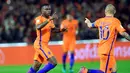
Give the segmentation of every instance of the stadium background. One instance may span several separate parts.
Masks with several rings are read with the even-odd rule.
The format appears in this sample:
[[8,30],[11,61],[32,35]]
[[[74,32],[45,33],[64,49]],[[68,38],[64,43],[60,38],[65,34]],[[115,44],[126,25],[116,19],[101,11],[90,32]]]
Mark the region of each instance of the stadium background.
[[[93,51],[96,51],[97,47],[97,41],[98,35],[97,29],[89,29],[84,23],[84,18],[87,17],[93,21],[94,21],[99,18],[104,16],[104,8],[108,3],[112,3],[116,6],[117,12],[115,16],[121,20],[123,26],[130,35],[130,7],[130,1],[128,0],[0,0],[0,73],[26,73],[30,66],[33,61],[33,54],[34,52],[32,44],[35,39],[36,36],[35,31],[35,25],[33,24],[33,20],[36,16],[40,14],[40,6],[45,3],[50,3],[52,6],[52,10],[57,12],[59,19],[55,21],[56,27],[59,27],[60,23],[65,17],[65,16],[68,12],[72,14],[79,22],[79,28],[77,36],[77,44],[76,51],[80,51],[82,53],[76,53],[76,63],[74,67],[75,73],[79,70],[80,67],[84,65],[89,68],[98,68],[99,66],[98,58],[95,55],[96,52],[93,53]],[[117,62],[118,66],[118,72],[121,73],[130,73],[130,53],[130,43],[122,38],[119,34],[117,40],[119,41],[116,45],[115,55],[118,60]],[[62,54],[61,46],[62,42],[62,34],[56,34],[52,33],[51,35],[51,39],[50,46],[56,56],[57,56],[59,64],[55,69],[48,73],[61,73],[61,68],[62,66],[61,61],[61,57],[57,55]],[[87,52],[82,52],[82,51],[86,51]],[[80,58],[78,58],[79,56],[80,54]]]

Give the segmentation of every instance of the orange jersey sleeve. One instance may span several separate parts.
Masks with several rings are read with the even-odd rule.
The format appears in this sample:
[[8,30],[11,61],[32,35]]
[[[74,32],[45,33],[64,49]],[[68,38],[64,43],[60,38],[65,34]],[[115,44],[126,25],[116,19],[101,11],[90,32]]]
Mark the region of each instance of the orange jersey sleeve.
[[36,18],[35,19],[35,23],[36,25],[40,24],[46,20],[40,16]]
[[100,24],[102,18],[101,18],[97,20],[91,25],[94,27],[98,27]]
[[61,23],[60,28],[61,29],[65,28],[64,23],[65,25],[65,21],[64,19]]

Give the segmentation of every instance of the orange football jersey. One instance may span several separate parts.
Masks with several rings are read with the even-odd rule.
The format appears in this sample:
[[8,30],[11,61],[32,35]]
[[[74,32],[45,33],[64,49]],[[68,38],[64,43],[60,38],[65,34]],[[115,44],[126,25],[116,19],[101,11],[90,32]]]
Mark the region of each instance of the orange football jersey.
[[60,28],[63,29],[63,28],[67,28],[68,30],[68,31],[63,33],[63,39],[67,39],[65,40],[69,39],[73,39],[74,38],[75,40],[76,36],[76,30],[78,27],[78,21],[74,19],[70,21],[66,19],[62,21],[61,26]]
[[113,17],[107,17],[106,15],[106,17],[98,19],[99,20],[95,21],[94,26],[97,27],[98,27],[99,31],[99,37],[100,39],[98,47],[98,53],[101,54],[113,55],[113,53],[114,49],[113,51],[115,41],[116,41],[117,34],[118,32],[121,33],[125,31],[126,30],[122,27],[121,23],[117,18]]
[[[50,39],[51,29],[52,28],[56,27],[55,26],[53,22],[54,21],[50,21],[47,25],[40,30],[36,29],[37,37],[34,43],[34,45],[38,45],[44,43],[48,43]],[[36,16],[35,23],[37,25],[38,25],[42,23],[48,19],[42,16],[38,16],[37,18]]]

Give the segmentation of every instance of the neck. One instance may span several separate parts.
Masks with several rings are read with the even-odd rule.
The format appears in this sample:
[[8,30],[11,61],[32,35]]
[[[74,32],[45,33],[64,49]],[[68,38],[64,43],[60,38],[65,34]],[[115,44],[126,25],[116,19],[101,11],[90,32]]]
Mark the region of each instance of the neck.
[[106,17],[114,17],[114,15],[112,14],[106,14]]
[[48,18],[50,17],[47,15],[42,14],[43,17]]
[[71,21],[73,20],[68,20]]

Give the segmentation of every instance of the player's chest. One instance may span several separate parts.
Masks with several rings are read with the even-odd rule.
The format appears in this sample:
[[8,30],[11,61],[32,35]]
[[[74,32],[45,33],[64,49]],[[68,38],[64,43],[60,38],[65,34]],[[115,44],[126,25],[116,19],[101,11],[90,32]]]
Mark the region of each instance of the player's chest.
[[72,29],[76,27],[74,23],[69,22],[64,24],[64,25],[68,28]]
[[51,27],[52,28],[51,24],[48,24],[43,28],[42,29],[43,32],[47,32],[51,31]]

